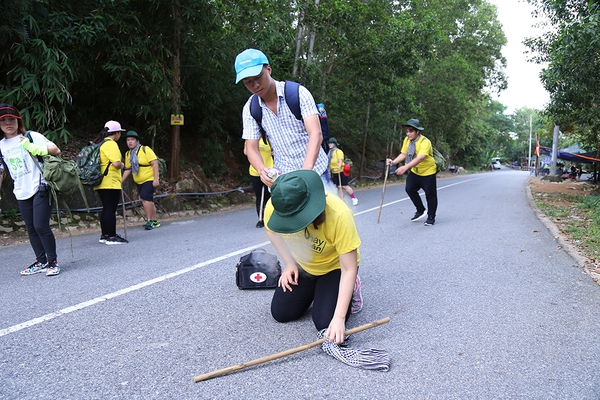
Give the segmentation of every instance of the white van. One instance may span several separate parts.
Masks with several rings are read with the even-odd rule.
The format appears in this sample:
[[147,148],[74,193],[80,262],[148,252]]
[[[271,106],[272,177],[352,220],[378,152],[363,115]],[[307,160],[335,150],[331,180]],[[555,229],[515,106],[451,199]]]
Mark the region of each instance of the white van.
[[499,157],[495,157],[491,159],[491,168],[495,170],[496,169],[501,169],[502,165],[501,163],[501,159]]

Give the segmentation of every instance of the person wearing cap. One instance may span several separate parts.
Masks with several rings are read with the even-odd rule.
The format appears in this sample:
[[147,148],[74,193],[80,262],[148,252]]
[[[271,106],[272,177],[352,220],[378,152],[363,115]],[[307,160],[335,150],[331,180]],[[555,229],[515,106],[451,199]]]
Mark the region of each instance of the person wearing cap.
[[[419,119],[410,119],[403,126],[406,132],[406,136],[403,142],[401,153],[392,160],[387,158],[387,165],[392,165],[400,163],[404,161],[404,165],[396,169],[395,174],[402,175],[408,171],[408,175],[406,179],[405,190],[416,208],[416,212],[410,221],[418,221],[427,215],[424,226],[431,226],[435,224],[436,213],[438,204],[437,193],[436,175],[437,169],[433,155],[433,149],[430,140],[420,133],[425,129],[420,124]],[[420,188],[424,191],[427,204],[427,210],[425,207],[418,192]]]
[[20,275],[30,275],[45,272],[48,277],[60,274],[60,269],[57,259],[56,241],[50,226],[50,220],[52,209],[49,190],[41,172],[35,162],[43,169],[43,161],[38,158],[47,155],[59,155],[61,151],[56,145],[40,133],[32,131],[26,131],[20,112],[12,105],[4,103],[0,105],[0,128],[4,135],[0,142],[0,187],[7,169],[14,182],[13,192],[17,200],[20,213],[25,224],[29,240],[36,257],[36,261],[22,271]]
[[261,51],[254,49],[246,49],[235,58],[236,84],[241,81],[252,94],[242,109],[243,131],[242,137],[246,140],[247,145],[246,149],[248,160],[259,174],[262,181],[269,187],[273,184],[273,179],[268,176],[269,169],[264,163],[260,155],[259,144],[261,137],[261,128],[251,114],[250,107],[252,96],[256,95],[259,99],[259,104],[262,109],[262,126],[273,149],[274,167],[280,174],[300,169],[313,170],[322,176],[323,181],[328,183],[329,179],[327,172],[328,159],[322,147],[322,136],[318,110],[311,93],[303,86],[299,86],[299,98],[302,120],[296,119],[286,102],[284,95],[285,82],[273,80],[272,69],[266,56]]
[[157,219],[157,214],[155,205],[153,200],[155,188],[159,186],[159,169],[157,157],[153,150],[146,146],[142,146],[139,141],[139,135],[134,131],[130,130],[125,134],[127,147],[129,148],[125,155],[125,168],[121,179],[123,183],[131,173],[135,183],[137,184],[137,188],[147,220],[144,226],[145,230],[149,230],[160,227],[160,223]]
[[332,181],[338,188],[341,184],[341,188],[351,197],[353,206],[358,205],[358,201],[353,190],[349,185],[348,179],[349,175],[349,169],[347,173],[344,162],[344,152],[338,148],[339,144],[335,138],[331,137],[328,141],[328,145],[330,149],[328,153],[329,161],[329,173]]
[[121,171],[125,165],[121,160],[122,156],[117,143],[123,131],[119,122],[111,120],[106,122],[103,128],[93,142],[100,144],[100,170],[104,172],[108,166],[108,172],[99,185],[93,187],[98,194],[103,206],[100,216],[101,234],[99,242],[109,245],[125,244],[129,242],[116,233],[116,215],[119,201],[121,200]]
[[362,307],[362,297],[360,289],[360,281],[357,276],[360,259],[359,247],[361,243],[352,212],[339,197],[325,192],[324,184],[318,173],[311,170],[299,170],[278,176],[271,188],[271,198],[265,209],[265,224],[268,237],[283,261],[284,268],[271,302],[271,314],[279,322],[287,322],[300,319],[312,304],[312,319],[317,330],[327,330],[325,335],[330,341],[340,343],[344,340],[345,324],[350,314],[359,312]]
[[[256,209],[259,219],[256,225],[256,228],[264,228],[264,208],[270,197],[270,193],[269,189],[262,181],[259,174],[254,167],[250,163],[249,172],[256,200]],[[273,168],[273,161],[272,150],[269,141],[263,141],[262,138],[259,142],[259,149],[264,165],[268,168]],[[245,141],[244,146],[244,154],[248,154],[246,149],[247,145]]]

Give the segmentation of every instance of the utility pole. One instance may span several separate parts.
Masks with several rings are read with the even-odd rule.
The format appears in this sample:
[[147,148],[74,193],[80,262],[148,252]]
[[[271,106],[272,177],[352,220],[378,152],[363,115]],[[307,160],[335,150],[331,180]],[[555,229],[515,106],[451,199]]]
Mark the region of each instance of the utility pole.
[[531,160],[532,150],[531,152],[532,140],[532,114],[530,114],[530,123],[529,142],[529,147],[528,162],[528,166],[530,169],[532,165]]
[[556,175],[557,160],[558,148],[559,130],[559,126],[555,124],[553,136],[552,153],[552,162],[550,171],[550,175],[552,176]]

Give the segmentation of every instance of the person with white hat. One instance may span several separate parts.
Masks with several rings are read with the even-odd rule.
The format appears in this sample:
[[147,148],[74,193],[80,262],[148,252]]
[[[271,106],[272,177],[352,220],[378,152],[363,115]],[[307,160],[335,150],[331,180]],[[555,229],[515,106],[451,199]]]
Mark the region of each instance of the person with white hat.
[[104,127],[93,142],[101,144],[100,151],[100,170],[105,171],[108,166],[108,171],[99,185],[93,187],[98,194],[103,206],[100,217],[101,233],[100,243],[110,245],[125,244],[129,242],[116,233],[116,215],[119,201],[121,200],[121,171],[124,167],[122,160],[122,156],[117,143],[124,131],[119,122],[111,120],[106,122]]

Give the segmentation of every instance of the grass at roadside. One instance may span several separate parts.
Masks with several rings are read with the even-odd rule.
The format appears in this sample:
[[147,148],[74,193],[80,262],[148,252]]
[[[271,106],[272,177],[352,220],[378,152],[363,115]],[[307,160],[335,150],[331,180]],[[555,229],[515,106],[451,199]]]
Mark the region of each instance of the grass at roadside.
[[579,248],[582,253],[594,263],[598,263],[600,256],[600,196],[594,195],[581,196],[579,195],[570,195],[562,193],[539,193],[533,192],[533,197],[538,207],[549,219],[553,221],[566,237],[571,242]]

